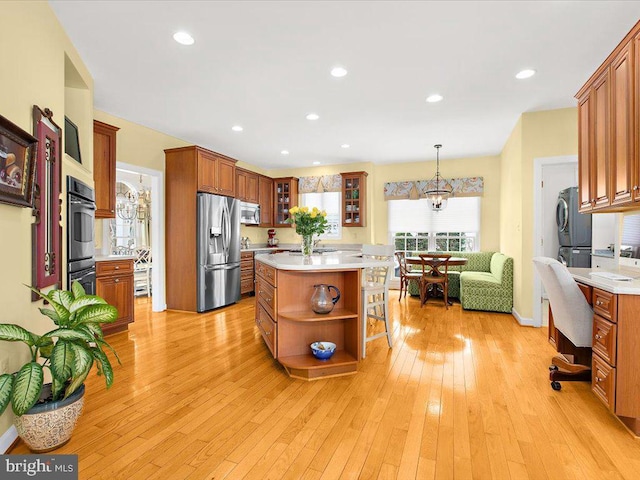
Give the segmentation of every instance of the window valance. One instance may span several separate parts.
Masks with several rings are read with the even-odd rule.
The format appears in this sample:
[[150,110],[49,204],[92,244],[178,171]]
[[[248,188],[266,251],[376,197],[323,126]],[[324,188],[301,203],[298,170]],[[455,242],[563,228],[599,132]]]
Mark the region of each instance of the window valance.
[[[431,189],[435,189],[435,182],[428,180],[420,180],[416,181],[392,182],[384,183],[384,200],[427,198],[426,192]],[[465,178],[460,178],[444,179],[446,183],[452,187],[454,197],[483,196],[483,177],[467,177]]]
[[307,193],[338,192],[342,191],[342,177],[339,173],[335,175],[315,176],[299,177],[298,191],[302,194]]

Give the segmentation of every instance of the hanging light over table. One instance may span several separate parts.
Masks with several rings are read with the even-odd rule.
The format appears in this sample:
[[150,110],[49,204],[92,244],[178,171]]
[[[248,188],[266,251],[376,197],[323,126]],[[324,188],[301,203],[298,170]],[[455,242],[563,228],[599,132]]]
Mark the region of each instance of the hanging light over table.
[[430,202],[430,206],[433,211],[439,211],[446,208],[448,199],[452,194],[452,187],[440,176],[439,167],[439,150],[442,146],[441,144],[437,144],[433,147],[436,148],[437,154],[436,174],[429,182],[429,189],[425,192]]

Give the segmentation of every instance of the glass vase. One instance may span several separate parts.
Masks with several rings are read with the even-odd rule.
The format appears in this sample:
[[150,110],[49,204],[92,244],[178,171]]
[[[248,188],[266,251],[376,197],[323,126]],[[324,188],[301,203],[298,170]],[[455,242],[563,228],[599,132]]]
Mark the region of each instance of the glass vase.
[[313,236],[314,235],[311,234],[307,235],[302,235],[302,243],[301,247],[302,253],[305,256],[310,256],[313,252]]

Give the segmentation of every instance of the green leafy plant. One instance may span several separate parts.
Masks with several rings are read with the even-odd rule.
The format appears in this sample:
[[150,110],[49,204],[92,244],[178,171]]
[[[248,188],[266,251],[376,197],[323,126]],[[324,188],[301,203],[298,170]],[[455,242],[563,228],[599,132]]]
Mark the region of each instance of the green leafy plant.
[[86,294],[82,286],[77,282],[73,282],[71,290],[53,290],[45,294],[34,288],[30,288],[51,305],[52,308],[40,308],[41,313],[53,321],[56,328],[40,336],[14,324],[0,324],[0,340],[25,343],[31,351],[31,360],[22,366],[18,372],[12,374],[8,373],[0,375],[0,415],[11,402],[14,413],[18,416],[22,415],[38,402],[44,384],[44,369],[48,368],[51,373],[52,402],[68,397],[81,386],[96,362],[98,375],[104,375],[107,388],[113,384],[113,370],[110,362],[104,351],[105,347],[111,350],[120,362],[114,350],[104,339],[100,324],[114,322],[118,316],[117,309],[98,296]]

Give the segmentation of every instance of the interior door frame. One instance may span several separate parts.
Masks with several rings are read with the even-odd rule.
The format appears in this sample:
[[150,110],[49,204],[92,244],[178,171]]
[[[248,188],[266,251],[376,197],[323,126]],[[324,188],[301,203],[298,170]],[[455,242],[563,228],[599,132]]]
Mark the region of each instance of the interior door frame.
[[146,175],[151,177],[151,236],[152,240],[151,251],[153,261],[152,276],[152,311],[157,312],[166,310],[165,253],[165,203],[164,180],[164,172],[132,164],[121,162],[116,162],[116,169],[125,170],[133,173]]
[[[535,158],[533,162],[533,211],[533,257],[542,255],[542,246],[541,242],[542,234],[542,175],[543,167],[552,165],[571,164],[577,164],[578,160],[578,155],[569,155],[565,156],[559,156]],[[532,293],[533,295],[533,326],[539,327],[543,326],[542,298],[542,283],[535,269],[533,269]]]

